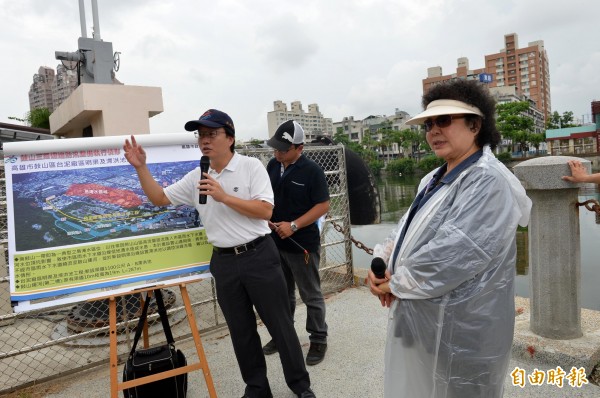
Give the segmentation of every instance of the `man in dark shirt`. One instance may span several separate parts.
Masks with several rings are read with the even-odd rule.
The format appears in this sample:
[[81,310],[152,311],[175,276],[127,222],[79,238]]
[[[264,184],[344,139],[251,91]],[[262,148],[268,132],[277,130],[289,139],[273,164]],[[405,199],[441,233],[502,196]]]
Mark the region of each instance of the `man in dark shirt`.
[[[327,347],[327,325],[325,321],[325,304],[320,285],[319,267],[320,259],[320,232],[317,221],[329,211],[329,195],[327,182],[323,170],[314,162],[302,154],[304,141],[304,131],[296,121],[290,120],[280,125],[272,138],[267,142],[274,150],[274,158],[270,160],[267,169],[275,195],[275,204],[270,225],[273,230],[272,236],[279,250],[282,267],[286,278],[292,317],[296,308],[295,285],[297,285],[302,299],[307,307],[306,329],[309,334],[310,346],[306,359],[307,365],[316,365],[323,360]],[[266,355],[278,352],[277,341],[272,340],[262,348]]]

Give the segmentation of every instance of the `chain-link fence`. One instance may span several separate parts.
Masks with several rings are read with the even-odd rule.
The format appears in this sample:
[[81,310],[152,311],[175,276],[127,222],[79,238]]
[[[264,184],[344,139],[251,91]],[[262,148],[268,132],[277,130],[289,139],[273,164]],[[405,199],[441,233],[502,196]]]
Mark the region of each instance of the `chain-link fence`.
[[[73,373],[102,364],[109,364],[109,334],[108,300],[99,300],[14,314],[11,307],[6,256],[0,256],[0,357],[1,393],[7,392],[62,375]],[[325,170],[330,192],[330,211],[323,225],[320,274],[324,294],[335,292],[353,284],[350,232],[349,205],[344,153],[342,146],[306,146],[303,153],[314,160]],[[211,278],[189,284],[187,288],[194,311],[200,333],[227,326],[216,301],[215,286]],[[118,343],[118,353],[121,360],[127,355],[131,346],[139,303],[138,294],[124,295],[117,301]],[[179,289],[163,289],[164,295],[175,340],[187,339],[191,337]],[[3,167],[0,188],[0,248],[7,248],[6,194]],[[165,340],[155,306],[151,306],[152,316],[149,320],[150,345],[159,344]],[[242,149],[240,153],[259,158],[265,165],[272,156],[272,151],[267,149]]]

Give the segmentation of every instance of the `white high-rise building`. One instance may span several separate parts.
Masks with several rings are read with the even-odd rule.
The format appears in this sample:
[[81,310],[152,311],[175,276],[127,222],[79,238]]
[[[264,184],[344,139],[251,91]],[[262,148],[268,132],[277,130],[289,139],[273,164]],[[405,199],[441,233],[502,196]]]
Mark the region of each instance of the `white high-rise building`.
[[292,101],[290,110],[287,109],[287,105],[278,99],[274,104],[274,110],[267,113],[269,138],[273,136],[278,126],[285,121],[292,119],[297,121],[303,127],[305,134],[305,141],[309,142],[319,136],[333,137],[333,132],[332,119],[323,117],[317,104],[308,104],[308,112],[303,111],[301,101]]

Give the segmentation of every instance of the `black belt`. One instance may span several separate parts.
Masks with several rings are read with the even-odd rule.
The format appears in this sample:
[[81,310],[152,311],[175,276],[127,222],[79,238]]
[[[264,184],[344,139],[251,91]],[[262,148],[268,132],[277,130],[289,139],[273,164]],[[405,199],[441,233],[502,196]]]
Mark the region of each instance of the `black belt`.
[[213,251],[219,254],[233,254],[238,255],[246,252],[253,249],[264,240],[265,240],[266,236],[260,236],[254,240],[244,244],[233,247],[224,248],[214,247],[213,245]]

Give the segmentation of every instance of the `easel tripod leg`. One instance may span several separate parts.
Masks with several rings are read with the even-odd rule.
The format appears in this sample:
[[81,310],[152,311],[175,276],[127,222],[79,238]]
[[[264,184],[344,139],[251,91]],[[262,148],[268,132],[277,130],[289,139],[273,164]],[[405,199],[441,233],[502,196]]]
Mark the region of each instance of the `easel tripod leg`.
[[185,304],[186,313],[197,351],[197,354],[200,361],[209,395],[212,398],[216,398],[217,396],[213,381],[200,337],[192,308],[188,294],[186,284],[180,284],[181,294],[183,300]]

